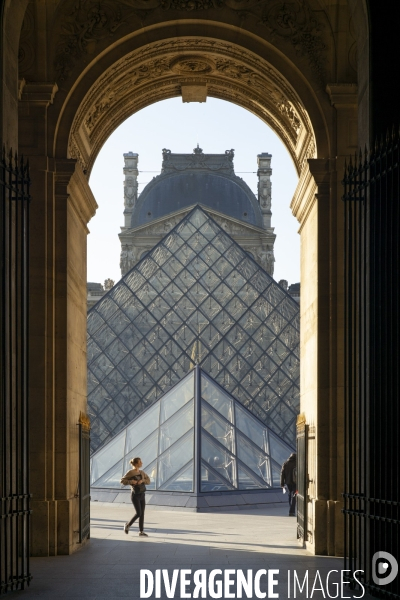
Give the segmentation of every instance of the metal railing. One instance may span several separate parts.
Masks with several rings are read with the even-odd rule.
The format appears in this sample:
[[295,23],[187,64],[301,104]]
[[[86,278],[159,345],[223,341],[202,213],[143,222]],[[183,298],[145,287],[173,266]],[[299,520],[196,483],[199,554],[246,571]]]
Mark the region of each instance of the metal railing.
[[[399,342],[400,259],[399,250],[400,219],[399,208],[400,178],[399,160],[400,156],[399,134],[395,131],[371,151],[357,156],[345,167],[344,185],[345,219],[345,430],[345,484],[344,503],[345,525],[345,568],[353,571],[360,569],[363,573],[359,575],[367,591],[377,597],[400,597],[399,576],[390,581],[399,560],[400,487],[399,468],[399,416]],[[394,559],[380,557],[379,552],[390,553]]]
[[0,306],[0,457],[1,470],[0,477],[0,593],[25,588],[31,578],[29,570],[29,536],[30,504],[28,466],[28,298],[29,212],[29,166],[24,161],[4,152],[0,160],[0,241],[1,245]]

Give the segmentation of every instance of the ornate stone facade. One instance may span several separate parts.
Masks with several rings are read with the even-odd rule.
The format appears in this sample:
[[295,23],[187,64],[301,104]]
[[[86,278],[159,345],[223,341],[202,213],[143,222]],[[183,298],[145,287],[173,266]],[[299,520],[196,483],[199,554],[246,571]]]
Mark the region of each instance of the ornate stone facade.
[[[226,196],[212,203],[208,189],[209,183],[200,178],[198,186],[204,185],[204,189],[200,191],[200,202],[204,208],[217,222],[230,235],[272,276],[274,271],[274,247],[275,237],[274,230],[271,226],[271,154],[263,153],[258,156],[258,199],[243,180],[234,174],[234,149],[226,150],[224,154],[205,154],[198,145],[191,154],[174,154],[168,149],[163,149],[161,174],[146,186],[139,198],[137,194],[138,154],[131,152],[124,154],[124,224],[119,235],[121,245],[120,264],[122,277],[173,228],[191,209],[199,200],[187,198],[172,197],[170,183],[175,176],[179,176],[179,186],[188,185],[187,178],[196,173],[201,175],[212,174],[222,176]],[[237,188],[248,197],[248,203],[254,214],[250,222],[249,215],[246,211],[239,215],[223,209],[225,199],[225,207],[229,206],[229,193],[237,194]],[[154,202],[152,198],[156,194],[161,197],[163,205],[168,204],[170,210],[166,209],[163,214],[158,217],[151,212]],[[179,209],[180,201],[185,202],[186,206]],[[214,180],[214,185],[218,185],[218,180]],[[148,222],[142,222],[148,216]]]

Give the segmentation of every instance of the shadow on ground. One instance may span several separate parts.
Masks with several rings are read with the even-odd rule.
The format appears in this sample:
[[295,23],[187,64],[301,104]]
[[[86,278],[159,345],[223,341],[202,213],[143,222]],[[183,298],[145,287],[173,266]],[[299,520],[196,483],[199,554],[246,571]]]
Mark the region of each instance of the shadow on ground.
[[[223,573],[216,573],[215,581],[203,596],[200,590],[199,597],[212,598],[220,589],[221,597],[237,598],[237,570],[243,571],[245,579],[253,583],[252,589],[244,587],[242,597],[257,597],[253,579],[259,577],[261,597],[271,598],[274,592],[280,598],[353,598],[362,596],[360,589],[352,593],[347,586],[340,586],[340,572],[344,568],[342,559],[329,557],[316,557],[299,547],[296,538],[296,520],[287,517],[286,507],[220,513],[193,513],[147,509],[145,523],[148,538],[139,537],[137,525],[133,526],[128,535],[123,532],[123,524],[131,515],[133,507],[118,505],[92,504],[91,540],[73,555],[31,559],[32,583],[26,591],[10,593],[7,598],[52,598],[68,598],[92,600],[111,600],[123,597],[140,598],[140,570],[147,570],[150,578],[155,576],[156,570],[164,570],[168,589],[174,570],[187,569],[186,577],[190,584],[181,589],[182,574],[178,573],[174,595],[167,595],[162,571],[160,575],[160,598],[181,598],[185,592],[192,596],[195,586],[195,571],[205,571],[196,576],[208,578],[212,570],[219,569]],[[278,583],[268,589],[268,582],[272,578]],[[147,590],[148,579],[146,575],[146,587],[142,586],[142,593]],[[233,582],[229,588],[224,576]],[[154,591],[150,598],[156,598]]]

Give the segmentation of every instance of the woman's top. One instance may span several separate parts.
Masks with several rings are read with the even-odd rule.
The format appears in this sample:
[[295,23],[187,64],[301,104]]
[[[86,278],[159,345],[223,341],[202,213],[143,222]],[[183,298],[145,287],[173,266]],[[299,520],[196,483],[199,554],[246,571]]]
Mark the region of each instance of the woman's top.
[[[134,493],[142,493],[146,491],[145,485],[150,483],[150,478],[144,471],[135,469],[131,469],[122,477],[121,482],[122,485],[131,485],[131,488]],[[133,482],[142,480],[144,482],[140,484],[136,484]]]

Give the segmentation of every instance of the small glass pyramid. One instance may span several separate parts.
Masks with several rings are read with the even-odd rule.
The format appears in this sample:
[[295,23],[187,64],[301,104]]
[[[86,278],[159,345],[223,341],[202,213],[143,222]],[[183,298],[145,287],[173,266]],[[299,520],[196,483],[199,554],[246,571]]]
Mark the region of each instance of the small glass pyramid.
[[91,446],[93,452],[109,441],[133,420],[182,379],[196,363],[283,440],[295,446],[295,425],[299,407],[299,306],[213,219],[197,206],[167,235],[88,312],[87,328],[88,386],[88,405],[92,423]]
[[130,468],[129,460],[135,457],[142,459],[144,469],[152,480],[147,489],[174,492],[213,492],[262,489],[279,487],[281,465],[293,451],[292,447],[285,443],[212,379],[197,365],[185,378],[134,420],[109,442],[91,456],[91,487],[121,489],[120,479]]

